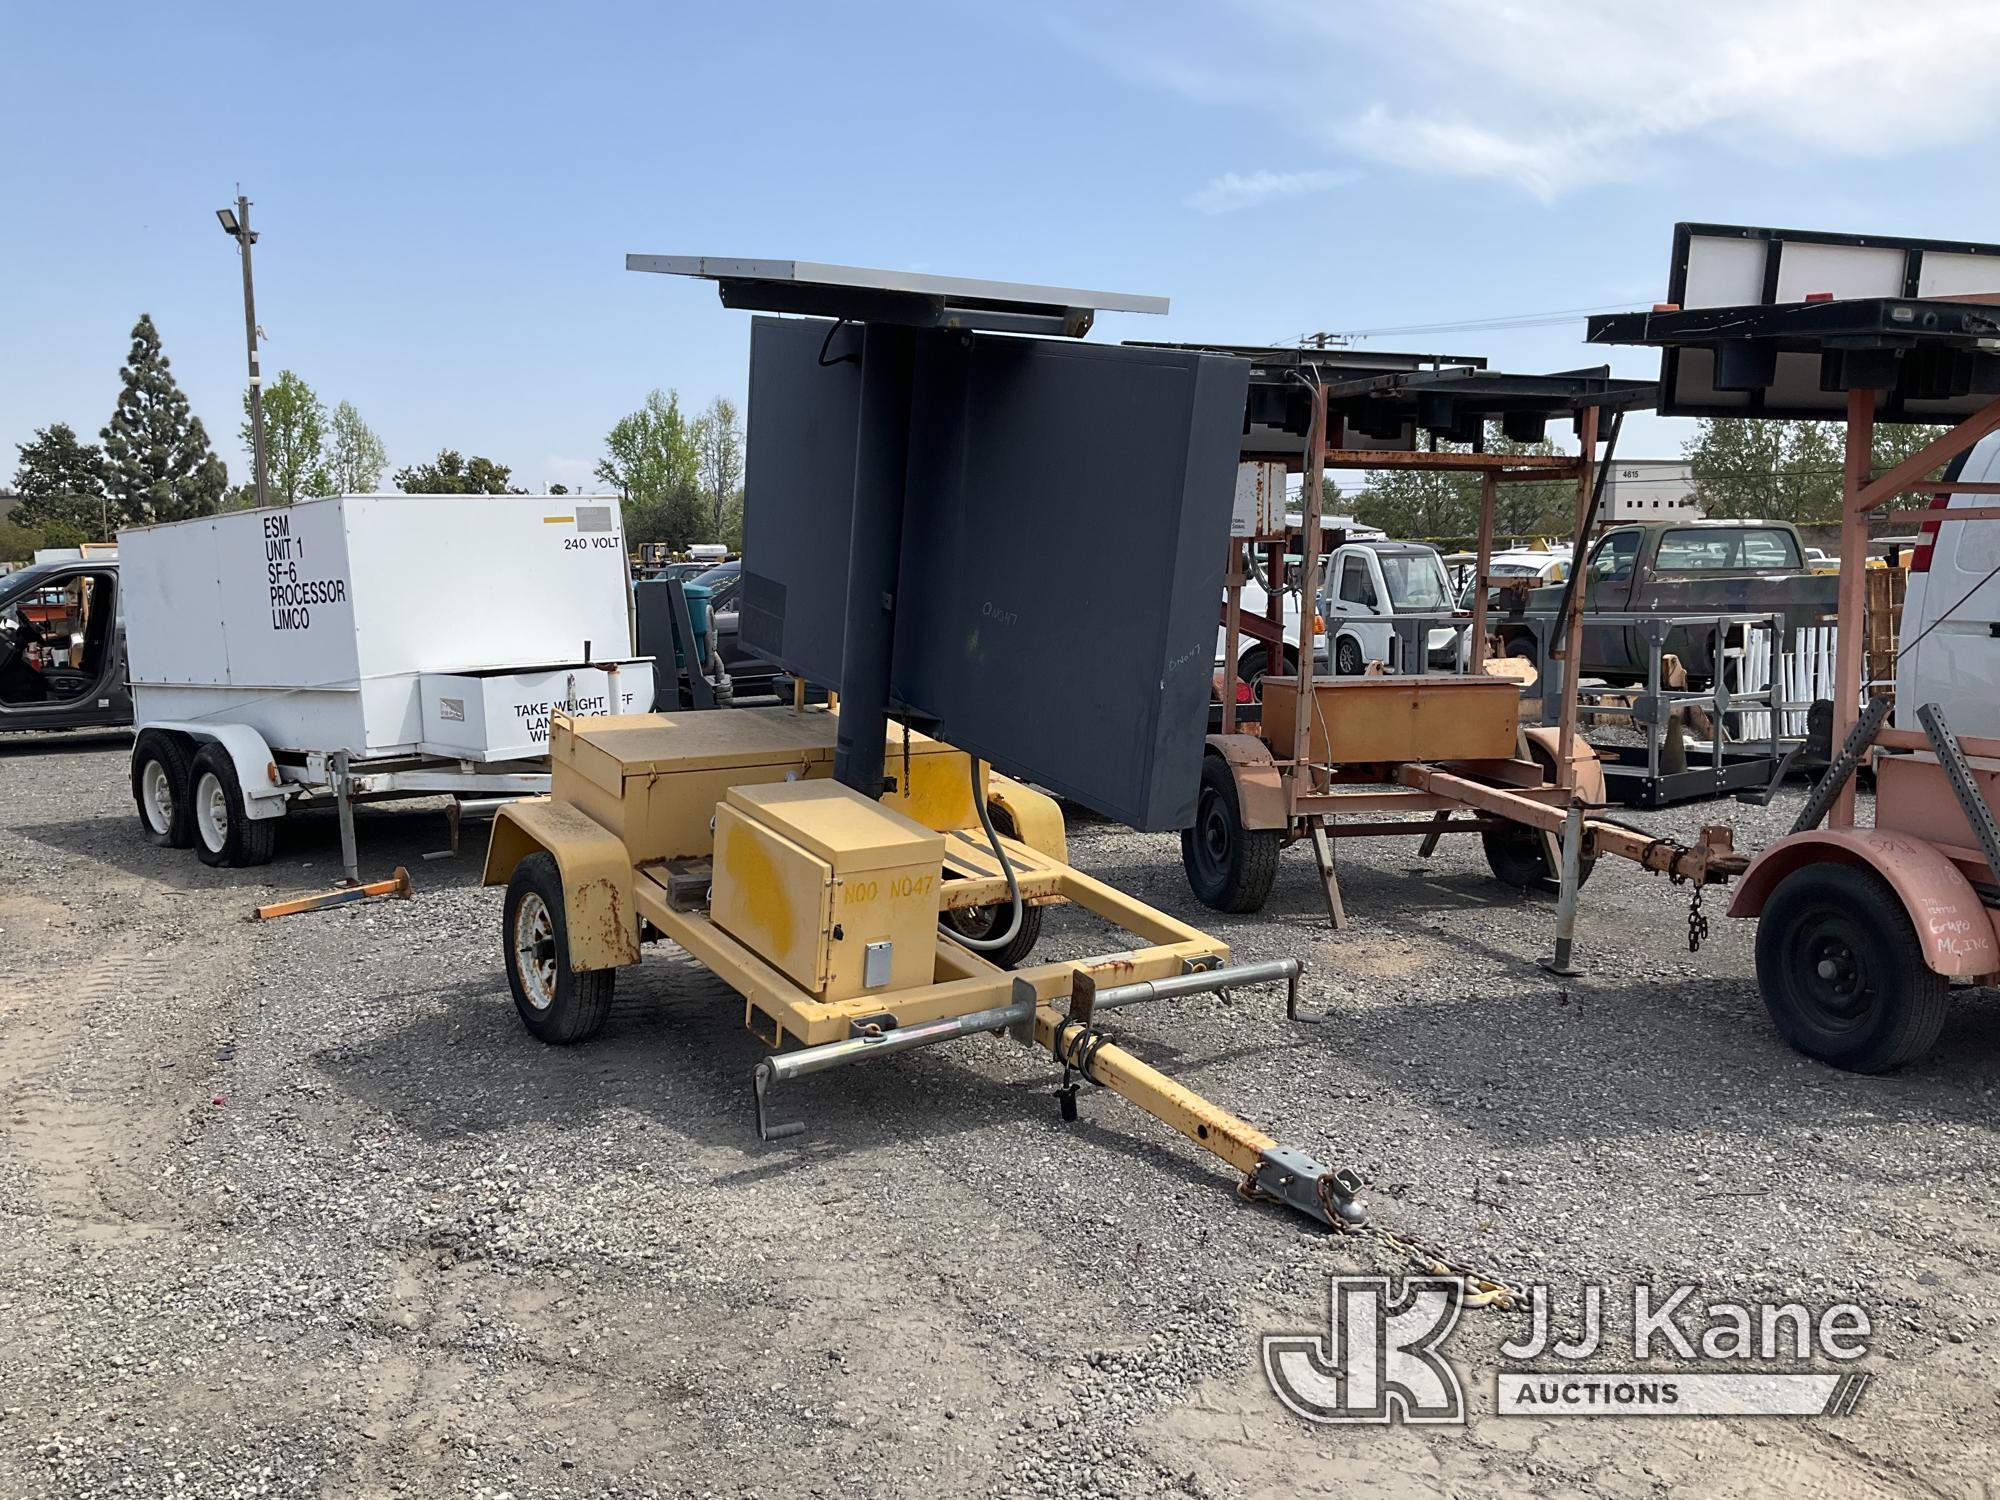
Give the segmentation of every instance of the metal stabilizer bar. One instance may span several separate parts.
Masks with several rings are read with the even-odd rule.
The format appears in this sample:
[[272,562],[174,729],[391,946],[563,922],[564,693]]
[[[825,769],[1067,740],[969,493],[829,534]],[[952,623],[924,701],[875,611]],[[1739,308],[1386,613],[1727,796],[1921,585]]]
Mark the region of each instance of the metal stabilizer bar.
[[1878,694],[1872,697],[1820,778],[1811,790],[1790,831],[1794,835],[1814,829],[1827,815],[1843,788],[1856,771],[1892,709],[1893,699]]
[[1939,705],[1931,703],[1918,707],[1917,716],[1996,881],[2000,881],[2000,827],[1975,778],[1971,768]]
[[767,1093],[771,1086],[873,1057],[898,1053],[1028,1022],[1034,1014],[1034,1001],[1024,1000],[1002,1007],[854,1036],[848,1039],[771,1055],[758,1063],[752,1074],[758,1136],[766,1142],[796,1136],[805,1130],[803,1122],[771,1123],[767,1115]]
[[[1077,1015],[1079,1003],[1083,1005],[1082,1020],[1097,1012],[1114,1010],[1147,1002],[1222,991],[1239,986],[1284,980],[1288,985],[1288,1014],[1296,1011],[1299,978],[1303,967],[1298,959],[1288,959],[1196,970],[1176,976],[1089,989],[1087,1003],[1082,999],[1086,992],[1081,984],[1073,991],[1071,1015]],[[1088,976],[1079,971],[1079,978],[1087,980]]]
[[1240,1171],[1243,1195],[1282,1202],[1333,1228],[1356,1229],[1368,1221],[1358,1195],[1362,1182],[1351,1170],[1328,1168],[1302,1152],[1284,1145],[1156,1070],[1110,1040],[1090,1019],[1091,1006],[1110,1008],[1282,979],[1296,987],[1300,965],[1289,960],[1206,969],[1159,980],[1094,990],[1081,983],[1069,998],[1069,1014],[1037,999],[1033,984],[1018,980],[1014,1003],[961,1016],[886,1029],[766,1057],[753,1068],[753,1087],[758,1135],[765,1142],[790,1138],[803,1132],[803,1122],[775,1122],[770,1119],[768,1093],[773,1086],[851,1063],[987,1032],[1008,1030],[1048,1052],[1068,1069],[1134,1104]]

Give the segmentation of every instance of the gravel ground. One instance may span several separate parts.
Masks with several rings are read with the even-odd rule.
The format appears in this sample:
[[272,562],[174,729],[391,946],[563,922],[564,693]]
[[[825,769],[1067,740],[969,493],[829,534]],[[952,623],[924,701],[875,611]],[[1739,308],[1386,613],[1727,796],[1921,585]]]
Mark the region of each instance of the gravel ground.
[[[1450,1344],[1474,1409],[1469,1427],[1315,1428],[1283,1413],[1259,1370],[1259,1334],[1324,1326],[1328,1271],[1402,1272],[1388,1248],[1238,1201],[1221,1166],[1109,1094],[1086,1092],[1079,1123],[1059,1122],[1046,1058],[984,1038],[798,1084],[780,1103],[812,1127],[796,1142],[755,1142],[748,1077],[758,1051],[731,996],[684,958],[657,955],[624,976],[603,1038],[566,1052],[533,1044],[514,1018],[499,960],[499,894],[477,888],[477,852],[424,862],[447,838],[437,809],[363,812],[368,873],[409,865],[418,895],[260,925],[242,919],[259,899],[326,886],[339,872],[330,820],[288,821],[269,868],[218,872],[137,839],[121,735],[0,743],[0,1371],[0,1496],[574,1496],[938,1494],[1990,1496],[2000,1464],[2000,1337],[1996,1337],[1994,1057],[2000,1054],[2000,996],[1964,991],[1935,1053],[1889,1078],[1847,1077],[1786,1051],[1755,995],[1749,926],[1722,918],[1699,956],[1686,951],[1686,891],[1611,863],[1587,887],[1580,980],[1543,973],[1553,906],[1497,888],[1469,841],[1419,861],[1411,838],[1342,846],[1350,932],[1327,931],[1308,854],[1292,850],[1265,913],[1217,919],[1187,894],[1175,840],[1075,822],[1073,862],[1228,939],[1240,959],[1300,955],[1330,1025],[1289,1028],[1271,991],[1149,1008],[1122,1027],[1138,1053],[1294,1145],[1367,1172],[1376,1219],[1512,1278],[1548,1282],[1569,1309],[1580,1281],[1699,1280],[1710,1293],[1862,1302],[1874,1316],[1873,1385],[1855,1414],[1830,1420],[1542,1420],[1491,1416],[1496,1345],[1524,1321],[1469,1312]],[[1784,798],[1767,809],[1688,807],[1647,820],[1684,834],[1719,816],[1753,849],[1792,819]],[[1052,912],[1043,952],[1078,957],[1100,946],[1085,918]]]

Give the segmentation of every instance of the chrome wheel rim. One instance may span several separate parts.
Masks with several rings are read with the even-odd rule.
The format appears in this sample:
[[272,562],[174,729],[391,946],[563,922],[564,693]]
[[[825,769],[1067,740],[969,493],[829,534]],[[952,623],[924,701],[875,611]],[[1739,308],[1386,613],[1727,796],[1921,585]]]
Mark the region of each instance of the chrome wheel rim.
[[142,773],[142,806],[149,825],[155,833],[164,834],[171,829],[174,810],[171,783],[164,767],[158,760],[147,762]]
[[537,893],[530,891],[523,894],[516,911],[514,937],[516,968],[523,992],[532,1008],[544,1012],[554,1003],[556,983],[555,937],[552,916],[545,902]]
[[230,819],[227,795],[219,777],[212,770],[201,777],[196,788],[194,809],[201,839],[210,852],[219,853],[225,848],[229,833]]

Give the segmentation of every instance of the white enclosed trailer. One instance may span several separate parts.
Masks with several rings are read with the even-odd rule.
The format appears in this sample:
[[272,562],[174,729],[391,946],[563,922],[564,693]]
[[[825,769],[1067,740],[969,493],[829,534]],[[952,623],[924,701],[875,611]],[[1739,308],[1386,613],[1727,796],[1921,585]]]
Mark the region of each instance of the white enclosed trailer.
[[482,799],[547,791],[546,739],[552,711],[586,716],[651,710],[652,661],[632,656],[629,570],[616,497],[371,495],[327,497],[120,532],[119,541],[135,724],[133,787],[143,833],[152,843],[193,848],[210,864],[255,865],[271,857],[274,821],[297,803],[331,799],[340,811],[344,861],[356,878],[350,804],[360,798],[448,794]]

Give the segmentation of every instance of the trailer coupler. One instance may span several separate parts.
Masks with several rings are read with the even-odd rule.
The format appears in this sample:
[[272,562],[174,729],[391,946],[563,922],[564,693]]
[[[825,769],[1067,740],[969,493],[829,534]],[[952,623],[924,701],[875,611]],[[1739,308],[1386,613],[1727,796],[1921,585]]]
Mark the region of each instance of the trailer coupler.
[[1345,1230],[1362,1227],[1368,1221],[1367,1211],[1357,1197],[1364,1183],[1351,1168],[1330,1169],[1296,1148],[1275,1144],[1264,1151],[1255,1169],[1245,1177],[1240,1189],[1245,1198],[1279,1201],[1333,1228]]

